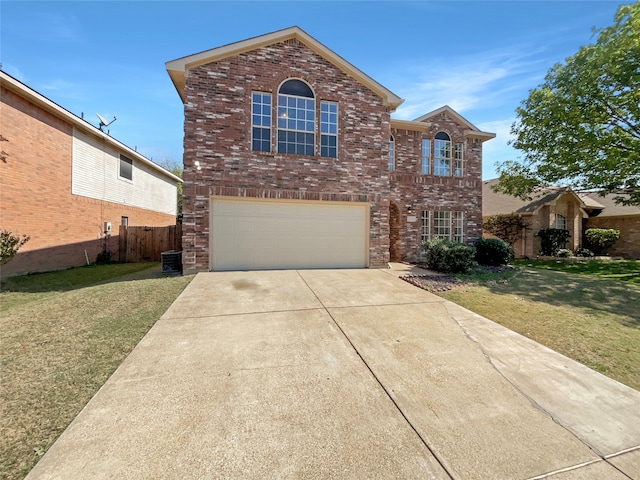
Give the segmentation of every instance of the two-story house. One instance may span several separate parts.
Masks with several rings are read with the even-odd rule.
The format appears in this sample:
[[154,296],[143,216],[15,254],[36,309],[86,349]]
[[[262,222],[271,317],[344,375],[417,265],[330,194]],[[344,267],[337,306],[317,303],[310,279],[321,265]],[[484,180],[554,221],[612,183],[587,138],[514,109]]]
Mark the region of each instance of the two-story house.
[[118,260],[118,225],[163,226],[175,224],[177,211],[177,186],[181,179],[157,165],[136,151],[4,72],[0,71],[0,228],[18,236],[27,235],[31,238],[8,263],[1,266],[0,273],[3,277],[23,273],[61,269],[93,262],[106,246]]
[[423,240],[433,237],[469,242],[481,235],[481,178],[482,142],[496,135],[479,130],[447,106],[412,121],[390,119],[403,100],[299,28],[293,27],[167,62],[166,68],[184,104],[183,262],[185,271],[296,268],[385,268],[389,260],[417,260]]

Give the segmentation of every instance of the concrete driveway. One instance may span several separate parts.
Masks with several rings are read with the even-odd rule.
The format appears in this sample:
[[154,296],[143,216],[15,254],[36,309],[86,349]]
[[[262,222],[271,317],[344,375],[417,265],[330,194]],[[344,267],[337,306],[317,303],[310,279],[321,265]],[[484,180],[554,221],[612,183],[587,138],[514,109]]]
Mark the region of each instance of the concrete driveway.
[[201,273],[197,276],[30,473],[27,479],[238,479],[306,478],[323,479],[578,479],[640,479],[640,393],[447,301],[396,278],[406,266],[394,265],[394,270],[327,270]]

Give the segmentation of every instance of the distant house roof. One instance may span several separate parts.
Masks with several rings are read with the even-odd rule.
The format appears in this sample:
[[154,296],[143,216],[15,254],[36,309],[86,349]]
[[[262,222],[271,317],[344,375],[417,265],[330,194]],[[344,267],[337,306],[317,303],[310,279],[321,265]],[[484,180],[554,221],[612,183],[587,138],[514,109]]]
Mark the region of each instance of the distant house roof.
[[498,178],[493,180],[483,181],[482,196],[482,215],[487,216],[503,214],[510,214],[531,215],[536,213],[541,207],[555,203],[562,196],[567,194],[574,195],[583,210],[586,206],[585,202],[568,187],[554,187],[540,188],[529,200],[523,200],[519,198],[494,191],[492,187],[498,183]]
[[292,39],[296,39],[320,56],[334,65],[348,75],[354,78],[378,94],[383,100],[385,104],[394,110],[404,101],[402,99],[367,75],[321,43],[297,26],[293,26],[288,28],[219,47],[170,61],[165,64],[169,75],[182,100],[184,101],[185,75],[189,69],[212,62],[270,45],[283,42]]
[[27,99],[36,105],[54,115],[65,120],[75,127],[80,129],[111,144],[131,158],[136,160],[163,174],[165,176],[176,182],[182,183],[182,179],[173,174],[139,153],[109,135],[93,125],[62,107],[8,74],[0,70],[1,86]]
[[640,207],[636,206],[628,206],[616,203],[615,198],[618,197],[625,197],[625,195],[608,194],[602,195],[597,192],[589,192],[585,193],[581,193],[580,196],[592,216],[605,217],[634,216],[640,216]]
[[445,105],[433,111],[419,117],[412,122],[425,122],[438,115],[444,112],[455,120],[460,125],[468,127],[464,132],[465,136],[470,137],[477,138],[483,141],[489,140],[496,137],[496,133],[485,132],[481,131],[474,125],[458,113],[448,105]]

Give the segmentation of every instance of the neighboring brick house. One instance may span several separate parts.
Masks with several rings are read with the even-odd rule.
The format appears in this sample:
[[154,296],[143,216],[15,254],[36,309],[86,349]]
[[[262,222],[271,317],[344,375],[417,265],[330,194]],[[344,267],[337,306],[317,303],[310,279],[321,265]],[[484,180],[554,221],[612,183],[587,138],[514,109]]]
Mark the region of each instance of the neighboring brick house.
[[348,267],[385,268],[389,260],[417,260],[422,240],[434,236],[469,242],[481,234],[481,176],[482,142],[496,136],[479,130],[447,106],[412,121],[393,120],[390,115],[403,100],[298,28],[293,27],[167,62],[166,68],[184,104],[183,262],[185,271],[248,269]]
[[609,194],[602,196],[597,193],[588,193],[579,195],[586,206],[586,210],[589,216],[585,221],[584,229],[593,228],[614,229],[620,231],[620,239],[606,252],[612,256],[618,256],[630,259],[640,259],[640,207],[622,205],[615,202],[616,194]]
[[2,276],[31,272],[52,270],[94,262],[104,245],[105,223],[113,225],[108,247],[117,257],[119,224],[158,226],[175,224],[177,185],[180,179],[151,161],[7,74],[0,70],[0,152],[0,230],[7,230],[18,235],[28,234],[31,238],[19,251],[18,255],[0,268]]
[[540,240],[535,234],[544,228],[559,228],[569,230],[571,236],[566,247],[573,250],[583,246],[583,234],[587,228],[612,228],[621,231],[620,238],[613,247],[609,249],[608,254],[628,258],[640,258],[640,207],[624,206],[614,202],[615,195],[600,196],[596,193],[577,194],[568,187],[550,187],[539,190],[531,199],[525,201],[513,196],[495,192],[491,187],[498,183],[498,179],[483,181],[482,203],[483,207],[483,218],[495,215],[519,215],[529,224],[520,239],[514,244],[514,252],[517,257],[534,257],[540,254]]
[[532,257],[540,254],[540,240],[536,235],[542,228],[556,228],[569,230],[570,236],[566,248],[574,250],[582,245],[583,220],[588,216],[585,208],[585,204],[579,196],[569,188],[559,187],[550,187],[541,190],[534,195],[531,200],[522,200],[516,197],[496,192],[491,188],[498,183],[498,179],[483,181],[482,204],[482,214],[484,218],[495,215],[517,215],[525,219],[528,225],[520,239],[513,246],[515,257]]

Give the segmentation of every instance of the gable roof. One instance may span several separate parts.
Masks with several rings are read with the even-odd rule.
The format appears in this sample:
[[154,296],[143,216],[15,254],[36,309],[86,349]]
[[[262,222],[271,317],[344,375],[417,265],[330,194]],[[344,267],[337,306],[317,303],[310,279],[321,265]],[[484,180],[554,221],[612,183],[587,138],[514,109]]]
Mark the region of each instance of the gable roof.
[[266,46],[292,39],[296,39],[317,54],[334,65],[348,75],[354,78],[369,88],[381,97],[386,105],[395,110],[404,100],[399,97],[331,50],[319,42],[297,26],[293,26],[288,28],[219,47],[166,62],[165,66],[172,81],[182,100],[184,101],[185,75],[188,70],[195,67]]
[[134,159],[178,183],[182,183],[182,179],[147,158],[109,135],[82,118],[72,113],[3,71],[0,69],[0,78],[2,87],[7,89],[26,99],[33,104],[58,117],[70,123],[72,126],[101,139],[114,146],[120,151],[126,154],[129,158]]
[[[615,202],[615,198],[620,196],[624,197],[624,195],[612,194],[601,195],[597,192],[586,192],[580,194],[580,198],[585,202],[587,209],[591,211],[593,216],[604,217],[636,216],[640,216],[640,207],[631,205],[623,205]],[[595,212],[600,209],[599,213]]]
[[487,216],[507,214],[533,215],[541,208],[546,205],[550,205],[554,203],[561,197],[567,194],[574,196],[581,209],[585,209],[586,205],[580,197],[568,187],[549,187],[538,189],[536,196],[528,200],[523,200],[517,197],[493,191],[492,187],[498,183],[499,179],[491,179],[493,180],[483,181],[482,190],[482,216]]
[[485,132],[481,131],[474,125],[449,106],[446,105],[415,119],[414,122],[425,122],[444,112],[455,120],[459,125],[466,127],[464,134],[466,136],[479,139],[483,141],[489,140],[496,137],[496,133]]

